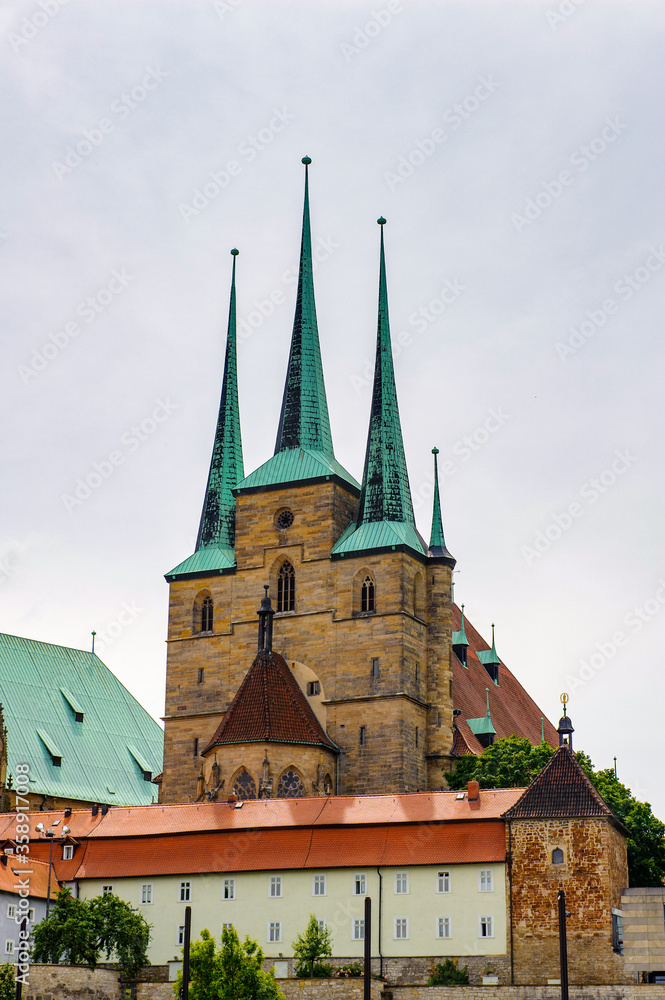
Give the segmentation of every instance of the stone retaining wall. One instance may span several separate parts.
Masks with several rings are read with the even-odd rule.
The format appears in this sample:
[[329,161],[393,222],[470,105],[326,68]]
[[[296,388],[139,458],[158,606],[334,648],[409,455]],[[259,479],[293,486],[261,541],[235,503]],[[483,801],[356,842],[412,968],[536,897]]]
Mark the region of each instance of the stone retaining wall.
[[[447,987],[403,986],[399,987],[387,987],[382,1000],[561,1000],[561,987],[525,986],[451,986]],[[665,985],[642,985],[635,984],[614,986],[569,986],[570,1000],[665,1000]]]

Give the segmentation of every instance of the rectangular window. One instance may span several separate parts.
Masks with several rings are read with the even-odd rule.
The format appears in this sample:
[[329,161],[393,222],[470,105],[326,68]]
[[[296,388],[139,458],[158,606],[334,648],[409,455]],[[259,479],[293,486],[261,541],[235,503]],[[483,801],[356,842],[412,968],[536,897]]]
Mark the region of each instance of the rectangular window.
[[198,675],[197,682],[201,685],[204,681],[204,669],[205,668],[202,667],[198,668]]
[[108,894],[112,894],[113,892],[113,886],[111,885],[102,885],[102,893],[103,895]]
[[269,893],[270,897],[282,897],[282,876],[271,876],[269,886]]
[[67,844],[63,846],[62,855],[62,860],[69,860],[73,859],[74,849],[73,845],[67,845]]
[[279,943],[282,939],[282,932],[281,921],[270,921],[268,924],[268,930],[267,941],[273,943]]
[[395,887],[394,892],[397,894],[405,894],[409,892],[408,883],[408,872],[399,872],[395,874]]
[[184,944],[185,930],[185,925],[179,925],[177,929],[176,941],[177,945],[181,946]]
[[144,904],[151,904],[153,901],[152,889],[153,890],[152,884],[143,884],[141,892],[141,902]]
[[234,926],[232,922],[222,922],[221,927],[221,931],[223,934],[224,930],[228,931],[232,930]]
[[307,682],[307,695],[311,697],[311,696],[315,696],[320,694],[320,681],[315,681],[313,682]]
[[394,939],[398,940],[401,939],[408,939],[408,917],[396,917],[394,920]]
[[222,898],[226,900],[232,900],[236,898],[236,882],[235,878],[224,879]]
[[326,929],[326,921],[322,919],[321,919],[317,921],[319,930],[320,932],[324,932]]
[[419,666],[416,662],[414,671],[415,675],[415,687],[418,688],[419,684]]
[[437,887],[436,891],[439,893],[449,893],[451,890],[451,879],[449,871],[440,871],[437,875]]
[[35,912],[34,908],[30,908],[28,911],[28,919],[30,923],[34,923],[35,919]]
[[447,916],[437,917],[437,938],[442,939],[446,939],[451,937],[451,918]]
[[492,938],[494,935],[493,920],[493,916],[489,915],[480,916],[479,921],[479,938]]
[[623,935],[622,912],[612,907],[612,946],[614,951],[618,954],[623,954]]
[[361,895],[366,895],[366,875],[363,873],[359,873],[355,875],[354,882],[354,894]]
[[364,919],[353,919],[353,929],[352,936],[353,940],[364,940],[365,934],[365,924]]
[[15,919],[16,912],[16,908],[15,904],[8,904],[7,911],[7,917],[10,919]]
[[5,940],[5,954],[10,955],[14,953],[14,947],[15,943],[14,940]]
[[180,883],[179,892],[179,902],[189,902],[191,899],[191,883],[188,881]]
[[418,747],[419,743],[419,729],[416,725],[415,730],[415,746]]
[[366,727],[361,725],[359,732],[359,744],[362,746],[366,745]]
[[326,895],[326,878],[325,874],[317,874],[313,876],[313,895],[320,896]]
[[379,676],[379,659],[374,657],[371,661],[371,677],[376,680]]
[[493,872],[490,868],[489,870],[481,870],[479,876],[479,891],[484,892],[489,892],[493,891]]
[[193,757],[196,757],[195,758],[199,756],[199,739],[198,737],[193,739]]

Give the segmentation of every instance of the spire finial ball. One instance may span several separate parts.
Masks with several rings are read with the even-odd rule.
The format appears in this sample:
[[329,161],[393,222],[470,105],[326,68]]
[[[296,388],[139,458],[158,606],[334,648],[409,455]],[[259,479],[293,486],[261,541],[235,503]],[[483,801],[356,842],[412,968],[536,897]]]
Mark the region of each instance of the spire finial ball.
[[308,166],[312,161],[310,157],[306,156],[304,157],[303,157],[301,162],[305,165]]
[[378,220],[377,218],[377,223],[382,226],[386,224],[386,220],[382,215]]
[[239,250],[235,248],[230,251],[230,252],[233,256],[237,256],[239,254]]
[[436,455],[439,453],[439,449],[437,447],[433,447],[435,448],[432,448],[432,454]]

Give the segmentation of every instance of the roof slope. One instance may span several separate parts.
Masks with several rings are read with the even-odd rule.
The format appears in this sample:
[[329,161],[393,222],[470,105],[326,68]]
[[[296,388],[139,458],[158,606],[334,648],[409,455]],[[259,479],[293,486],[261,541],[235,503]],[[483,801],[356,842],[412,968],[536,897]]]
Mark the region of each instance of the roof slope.
[[622,826],[593,785],[574,756],[568,745],[562,745],[549,762],[534,779],[515,804],[504,813],[506,819],[527,818],[549,818],[604,817]]
[[246,675],[218,728],[204,753],[219,745],[249,742],[277,742],[322,745],[336,751],[337,747],[324,731],[282,656],[272,651],[260,650]]
[[[31,857],[28,865],[19,863],[16,855],[9,854],[2,857],[6,859],[6,864],[0,864],[0,892],[18,895],[19,879],[29,879],[29,892],[31,897],[46,899],[48,894],[49,864]],[[56,878],[52,876],[51,880],[50,895],[52,899],[56,897],[60,887]]]
[[[465,616],[464,623],[469,646],[467,650],[467,667],[463,665],[457,656],[453,654],[453,705],[462,713],[455,719],[461,738],[455,742],[455,752],[462,752],[465,744],[468,752],[480,754],[483,748],[472,732],[466,720],[484,717],[487,709],[486,688],[489,689],[490,716],[498,738],[514,735],[528,738],[535,745],[541,742],[541,717],[546,742],[558,747],[558,736],[555,728],[503,662],[499,660],[498,684],[494,683],[478,657],[477,652],[488,649],[488,644]],[[453,630],[459,630],[462,623],[462,612],[457,606],[453,604]]]
[[506,855],[505,827],[503,821],[494,820],[486,823],[464,822],[425,827],[413,824],[337,828],[321,827],[250,829],[240,840],[235,832],[229,830],[117,839],[100,838],[88,841],[87,850],[77,871],[77,878],[136,877],[152,875],[206,872],[280,870],[407,865],[417,860],[418,864],[443,864],[503,862]]
[[[163,733],[160,727],[95,654],[82,651],[0,633],[0,699],[8,732],[8,772],[16,778],[16,764],[30,761],[30,792],[78,800],[123,805],[150,803],[155,793],[154,784],[146,780],[128,745],[137,747],[155,774],[162,768]],[[83,721],[78,721],[67,695],[73,696],[83,712]],[[53,754],[57,750],[61,756],[61,766],[55,766]]]

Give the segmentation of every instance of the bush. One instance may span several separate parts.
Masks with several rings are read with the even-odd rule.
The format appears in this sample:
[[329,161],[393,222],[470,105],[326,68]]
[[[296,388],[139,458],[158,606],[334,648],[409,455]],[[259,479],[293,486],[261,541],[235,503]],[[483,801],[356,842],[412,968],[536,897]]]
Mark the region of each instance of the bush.
[[0,1000],[15,1000],[16,990],[14,967],[13,963],[5,963],[0,966]]
[[328,978],[332,977],[335,971],[334,967],[326,963],[320,962],[298,962],[295,966],[295,973],[297,978]]
[[460,971],[457,966],[457,960],[448,958],[443,964],[440,963],[436,965],[433,975],[428,978],[428,985],[461,985],[469,983],[468,969],[467,965]]
[[363,976],[364,966],[362,962],[351,962],[336,968],[333,974],[334,978],[355,978]]

